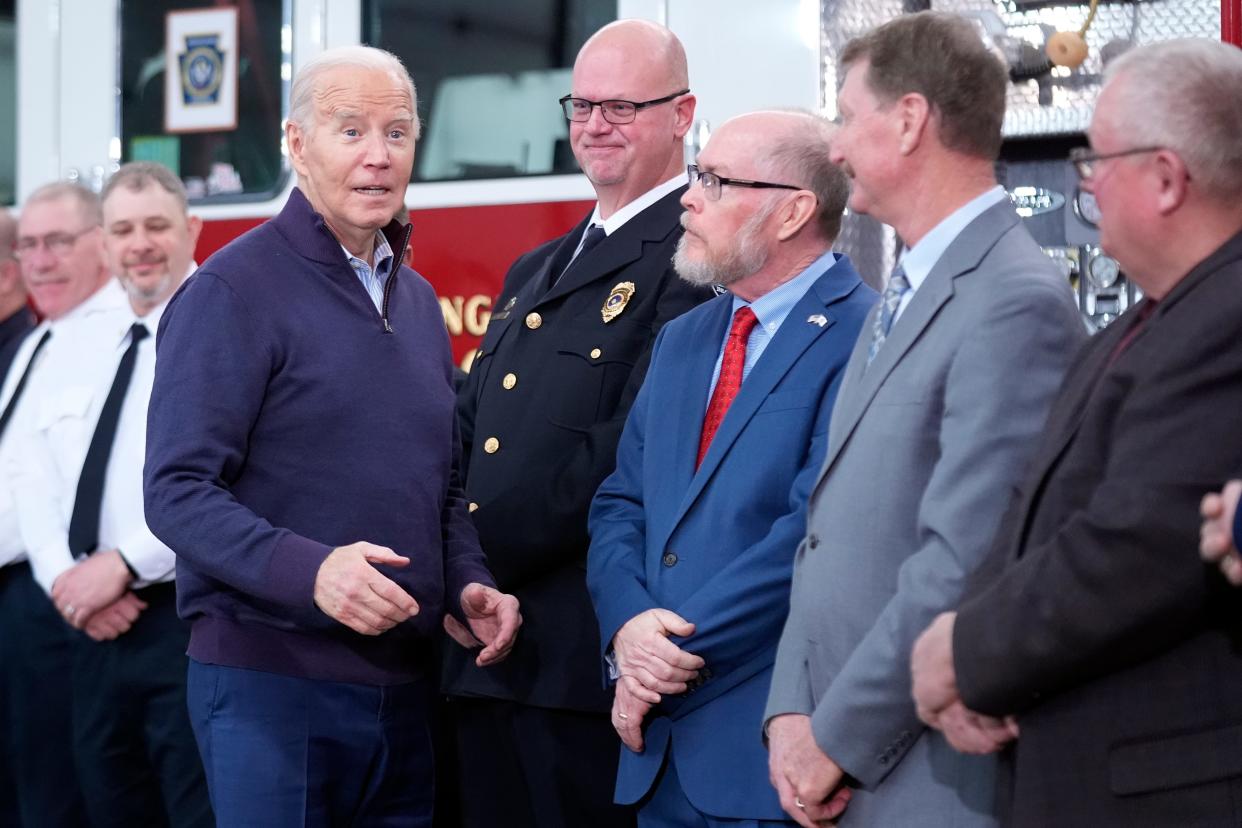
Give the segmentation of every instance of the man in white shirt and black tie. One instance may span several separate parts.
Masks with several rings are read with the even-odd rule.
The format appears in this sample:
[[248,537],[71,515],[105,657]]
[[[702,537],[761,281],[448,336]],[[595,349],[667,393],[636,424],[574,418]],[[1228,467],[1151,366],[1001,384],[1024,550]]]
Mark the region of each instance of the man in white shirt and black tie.
[[[0,708],[0,747],[10,756],[20,824],[74,828],[86,822],[72,754],[70,676],[73,654],[72,630],[65,626],[33,578],[18,527],[18,511],[10,481],[0,473],[0,679],[5,707]],[[0,394],[0,471],[10,466],[20,443],[15,425],[32,406],[28,386],[42,372],[46,347],[65,324],[125,306],[124,292],[110,277],[103,257],[100,206],[97,194],[76,184],[57,182],[39,187],[27,197],[10,246],[19,266],[23,287],[44,320],[23,338],[12,357]]]
[[46,370],[31,383],[32,407],[20,425],[22,440],[14,475],[21,529],[36,577],[67,624],[85,633],[76,644],[72,686],[75,760],[91,823],[95,825],[214,825],[201,765],[186,711],[185,680],[188,627],[175,614],[174,553],[154,537],[146,525],[142,496],[146,414],[154,376],[156,327],[168,299],[193,268],[192,254],[201,223],[187,214],[185,192],[179,180],[162,165],[140,162],[126,165],[109,181],[103,193],[103,236],[107,262],[129,299],[121,309],[76,322],[46,350]]

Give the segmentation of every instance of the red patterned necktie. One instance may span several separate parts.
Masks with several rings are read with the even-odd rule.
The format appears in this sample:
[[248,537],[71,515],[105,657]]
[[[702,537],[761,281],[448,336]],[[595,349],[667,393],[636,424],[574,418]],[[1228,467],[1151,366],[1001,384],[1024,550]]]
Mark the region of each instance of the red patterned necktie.
[[701,464],[716,433],[741,386],[749,335],[758,321],[750,306],[743,306],[734,313],[731,328],[725,345],[718,379],[703,422],[696,465],[696,471]]

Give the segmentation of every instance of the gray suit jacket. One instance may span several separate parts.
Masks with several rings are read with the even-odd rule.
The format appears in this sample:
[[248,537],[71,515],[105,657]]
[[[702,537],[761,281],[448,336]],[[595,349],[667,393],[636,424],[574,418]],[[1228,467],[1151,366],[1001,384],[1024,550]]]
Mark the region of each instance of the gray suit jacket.
[[996,758],[957,755],[940,735],[921,726],[911,698],[908,660],[914,640],[939,612],[956,607],[969,576],[984,557],[1071,358],[1086,335],[1067,283],[1023,228],[1007,201],[988,209],[967,226],[943,254],[896,323],[870,368],[865,365],[872,332],[870,317],[851,357],[832,417],[825,464],[809,504],[807,533],[796,556],[789,618],[782,635],[765,720],[786,712],[810,714],[817,744],[860,785],[843,819],[843,825],[994,826]]

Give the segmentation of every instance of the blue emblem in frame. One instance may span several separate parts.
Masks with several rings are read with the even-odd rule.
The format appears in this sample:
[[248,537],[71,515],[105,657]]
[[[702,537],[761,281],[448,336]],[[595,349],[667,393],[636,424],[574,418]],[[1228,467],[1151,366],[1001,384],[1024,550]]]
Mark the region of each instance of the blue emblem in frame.
[[183,103],[187,106],[218,104],[224,73],[225,53],[219,47],[219,34],[185,36],[185,50],[178,55]]

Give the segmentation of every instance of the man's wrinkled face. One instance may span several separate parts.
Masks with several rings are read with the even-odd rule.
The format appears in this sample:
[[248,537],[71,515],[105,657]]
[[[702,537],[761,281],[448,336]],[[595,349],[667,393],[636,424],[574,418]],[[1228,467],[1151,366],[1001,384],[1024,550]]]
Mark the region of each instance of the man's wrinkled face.
[[849,208],[885,221],[884,201],[899,178],[894,173],[894,160],[900,156],[890,106],[883,106],[867,84],[869,62],[861,61],[850,66],[838,96],[839,127],[835,130],[830,147],[830,160],[841,168],[852,180]]
[[104,221],[104,245],[109,268],[125,288],[133,301],[152,308],[166,300],[185,277],[191,262],[201,223],[198,219],[187,216],[175,196],[153,182],[136,191],[122,185],[111,192],[103,205]]
[[[594,107],[587,122],[569,122],[571,148],[582,170],[596,188],[628,184],[639,193],[659,183],[668,164],[677,126],[677,104],[675,100],[639,110],[631,123],[613,124],[605,120],[599,107]],[[639,102],[657,99],[678,91],[656,62],[641,59],[614,45],[600,44],[581,56],[573,69],[572,95],[594,101],[618,99]]]
[[100,287],[103,251],[99,227],[89,222],[75,199],[71,195],[26,205],[19,218],[17,248],[20,255],[21,274],[29,295],[40,313],[53,320],[60,318],[91,296]]
[[288,133],[291,159],[307,198],[316,211],[322,215],[334,235],[348,247],[373,235],[377,229],[386,226],[402,205],[413,164],[415,147],[413,102],[404,83],[387,71],[340,65],[324,72],[314,93],[315,107],[314,123],[305,128],[291,122]]
[[[1144,166],[1151,161],[1151,155],[1138,154],[1098,160],[1094,163],[1091,177],[1082,181],[1082,188],[1094,196],[1101,215],[1098,225],[1101,247],[1128,270],[1141,254],[1144,216],[1152,205],[1145,203],[1146,196],[1141,187],[1141,178]],[[1088,132],[1092,150],[1102,155],[1132,149],[1132,144],[1118,120],[1119,113],[1114,96],[1106,86],[1100,96]]]
[[[770,256],[768,221],[784,196],[781,192],[724,185],[718,201],[707,199],[702,183],[695,183],[683,196],[681,202],[685,210],[680,221],[685,231],[678,244],[674,258],[674,266],[681,278],[694,284],[719,284],[727,286],[760,271]],[[761,147],[754,132],[726,124],[710,140],[697,159],[700,170],[728,178],[763,180],[771,178],[754,160]]]

